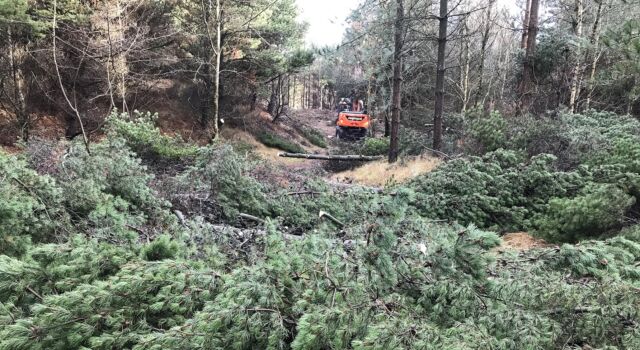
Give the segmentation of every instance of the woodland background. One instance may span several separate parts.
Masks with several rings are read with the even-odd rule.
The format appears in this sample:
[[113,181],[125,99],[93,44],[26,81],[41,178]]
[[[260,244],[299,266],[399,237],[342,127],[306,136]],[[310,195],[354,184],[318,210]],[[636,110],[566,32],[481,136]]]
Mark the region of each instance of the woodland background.
[[[350,27],[336,48],[310,48],[303,43],[305,29],[293,0],[0,0],[0,350],[37,349],[639,349],[640,339],[640,3],[630,0],[529,0],[515,6],[492,0],[367,0],[348,17]],[[366,139],[347,143],[333,138],[336,100],[342,97],[364,100],[375,121]],[[336,155],[354,154],[389,158],[368,163],[284,160],[279,151]]]

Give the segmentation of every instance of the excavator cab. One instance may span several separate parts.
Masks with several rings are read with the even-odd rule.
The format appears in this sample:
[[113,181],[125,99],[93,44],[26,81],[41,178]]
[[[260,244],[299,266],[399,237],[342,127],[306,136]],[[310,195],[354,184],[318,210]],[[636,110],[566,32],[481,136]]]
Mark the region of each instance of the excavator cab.
[[343,111],[338,114],[338,117],[336,123],[336,137],[341,140],[346,140],[361,139],[366,136],[370,125],[370,116],[365,111],[359,112]]

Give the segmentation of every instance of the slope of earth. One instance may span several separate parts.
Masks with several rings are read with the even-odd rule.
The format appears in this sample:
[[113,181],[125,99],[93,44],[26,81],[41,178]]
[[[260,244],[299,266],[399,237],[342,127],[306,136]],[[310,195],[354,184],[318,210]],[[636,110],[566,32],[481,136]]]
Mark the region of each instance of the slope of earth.
[[297,110],[292,113],[290,118],[293,123],[300,128],[305,128],[314,129],[322,134],[326,139],[333,139],[335,135],[335,130],[334,121],[336,117],[336,112],[329,110]]

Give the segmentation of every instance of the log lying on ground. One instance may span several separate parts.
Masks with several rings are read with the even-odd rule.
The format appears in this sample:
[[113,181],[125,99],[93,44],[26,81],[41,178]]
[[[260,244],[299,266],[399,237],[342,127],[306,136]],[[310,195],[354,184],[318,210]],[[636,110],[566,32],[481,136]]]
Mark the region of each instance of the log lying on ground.
[[379,160],[384,158],[384,156],[375,156],[353,155],[333,155],[313,154],[291,153],[279,153],[280,157],[294,158],[311,159],[323,160],[344,161],[370,161]]

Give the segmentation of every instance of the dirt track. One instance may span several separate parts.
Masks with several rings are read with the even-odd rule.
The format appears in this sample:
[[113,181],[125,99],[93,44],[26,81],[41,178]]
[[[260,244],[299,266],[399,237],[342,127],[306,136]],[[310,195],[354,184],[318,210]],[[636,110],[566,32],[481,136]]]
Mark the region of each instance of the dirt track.
[[292,112],[291,119],[297,124],[320,131],[327,139],[332,139],[335,135],[335,128],[334,123],[336,116],[335,112],[327,110],[297,110]]

